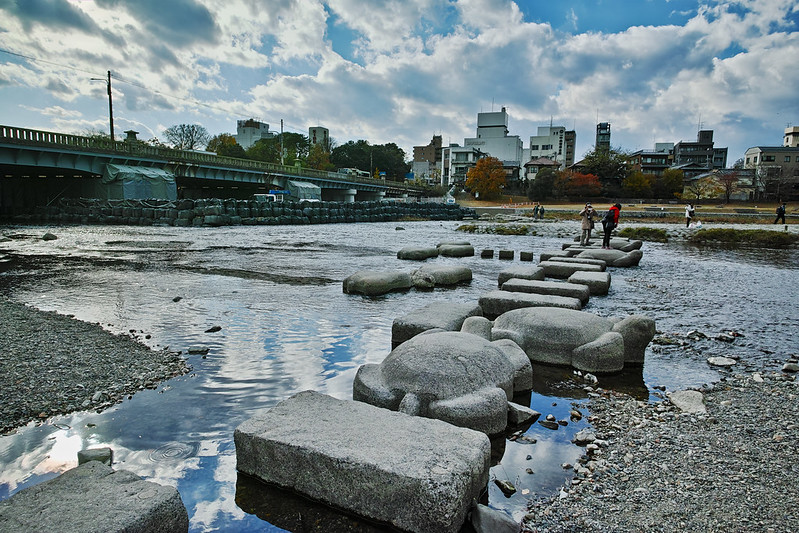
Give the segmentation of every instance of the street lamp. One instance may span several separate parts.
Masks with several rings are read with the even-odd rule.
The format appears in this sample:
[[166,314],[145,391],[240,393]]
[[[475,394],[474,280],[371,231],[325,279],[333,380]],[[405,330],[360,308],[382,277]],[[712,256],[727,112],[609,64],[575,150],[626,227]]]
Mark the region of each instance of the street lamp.
[[110,136],[111,140],[114,140],[113,110],[112,105],[111,75],[110,69],[107,73],[107,79],[101,78],[91,78],[91,80],[96,81],[107,81],[107,90],[109,105]]

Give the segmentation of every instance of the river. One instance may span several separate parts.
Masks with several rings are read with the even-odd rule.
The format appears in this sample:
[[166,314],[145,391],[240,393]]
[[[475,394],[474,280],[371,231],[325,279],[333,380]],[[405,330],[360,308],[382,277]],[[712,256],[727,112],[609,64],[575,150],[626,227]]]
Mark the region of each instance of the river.
[[[393,222],[384,223],[206,228],[99,226],[4,226],[1,233],[17,237],[0,249],[24,257],[19,266],[0,275],[1,288],[12,300],[97,323],[114,333],[131,332],[149,346],[184,351],[195,344],[209,347],[208,355],[186,355],[193,371],[135,395],[103,413],[83,412],[57,417],[0,438],[0,500],[76,465],[78,449],[107,446],[114,450],[115,468],[129,470],[153,482],[176,486],[189,513],[191,531],[280,531],[311,527],[293,518],[300,512],[329,524],[318,531],[377,531],[369,525],[326,511],[237,475],[233,431],[239,423],[299,391],[311,389],[350,400],[352,380],[360,364],[380,362],[390,351],[391,321],[434,300],[475,302],[481,293],[496,289],[498,272],[519,262],[519,252],[557,249],[577,233],[577,223],[537,222],[538,236],[508,236],[458,233],[459,222]],[[592,298],[585,310],[605,316],[644,314],[656,319],[658,337],[682,341],[650,344],[644,368],[616,378],[600,378],[600,386],[619,388],[644,400],[658,401],[659,385],[672,390],[713,382],[720,375],[704,361],[710,355],[733,355],[742,367],[778,369],[787,354],[796,352],[799,315],[790,301],[799,281],[798,249],[782,250],[703,248],[677,243],[645,243],[640,267],[613,270],[610,295]],[[487,504],[522,519],[528,498],[553,496],[572,474],[560,465],[575,462],[583,451],[569,442],[588,423],[585,417],[554,432],[535,423],[525,434],[536,443],[499,439],[491,477],[513,481],[519,492],[508,498],[490,481]],[[473,270],[473,282],[458,287],[390,294],[374,298],[343,294],[341,280],[359,270],[411,270],[419,264],[396,259],[397,251],[406,246],[431,246],[451,240],[468,240],[478,252],[470,258],[437,258],[432,261],[465,265]],[[580,407],[585,401],[584,383],[568,371],[536,368],[536,387],[526,402],[535,410],[567,420],[573,402]],[[514,260],[480,259],[481,249],[514,250]],[[734,343],[716,339],[718,334],[734,331]],[[45,242],[39,237],[49,230],[59,239]],[[688,335],[699,330],[706,338]]]

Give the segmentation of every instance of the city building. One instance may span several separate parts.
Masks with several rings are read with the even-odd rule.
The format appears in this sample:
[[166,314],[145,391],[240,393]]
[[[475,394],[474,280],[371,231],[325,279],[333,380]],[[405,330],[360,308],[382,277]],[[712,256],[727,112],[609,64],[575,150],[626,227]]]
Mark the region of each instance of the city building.
[[695,175],[689,179],[683,181],[683,188],[682,197],[685,199],[691,199],[697,189],[693,186],[696,182],[706,178],[712,178],[715,183],[721,186],[716,194],[716,198],[722,201],[726,201],[726,184],[729,184],[729,199],[737,201],[745,201],[754,199],[756,195],[756,188],[755,173],[753,169],[736,169],[716,169]]
[[529,144],[529,160],[535,160],[541,158],[546,158],[550,160],[558,162],[561,169],[574,163],[574,154],[576,142],[576,133],[572,130],[568,131],[562,126],[551,126],[546,127],[538,127],[537,135],[530,137]]
[[413,153],[412,171],[415,179],[419,179],[431,184],[441,184],[440,169],[442,158],[442,135],[434,135],[430,143],[424,146],[413,146]]
[[609,151],[611,147],[611,127],[610,123],[604,122],[596,125],[595,152],[604,151]]
[[789,126],[785,128],[784,137],[784,145],[782,146],[795,148],[799,147],[799,127],[793,126]]
[[714,147],[713,134],[713,130],[700,130],[697,135],[697,141],[681,141],[675,144],[673,150],[673,161],[674,165],[680,165],[688,163],[692,163],[708,170],[726,168],[727,158],[727,148],[718,148]]
[[518,184],[523,158],[523,143],[518,135],[508,135],[508,116],[505,106],[498,112],[488,112],[478,113],[476,137],[464,139],[464,148],[471,148],[482,154],[494,157],[502,162],[506,172],[506,183],[511,188]]
[[327,152],[331,151],[331,146],[329,134],[329,130],[327,128],[320,126],[313,127],[310,127],[308,137],[310,146],[320,144]]
[[758,196],[766,199],[781,200],[796,199],[799,195],[799,147],[783,146],[755,146],[746,150],[744,158],[744,168],[754,170],[755,180],[755,188]]
[[541,158],[532,159],[524,164],[524,179],[527,181],[534,181],[537,175],[542,169],[549,168],[553,170],[557,170],[561,167],[561,163],[548,158],[541,157]]
[[673,158],[672,150],[674,145],[671,143],[657,143],[655,150],[641,150],[631,153],[629,159],[632,170],[657,176],[662,175],[663,171],[672,166]]
[[489,155],[472,146],[461,146],[453,142],[447,147],[442,148],[442,155],[440,177],[441,186],[448,187],[455,185],[461,187],[465,185],[467,174],[469,169],[475,166],[478,160]]
[[269,124],[261,122],[251,118],[252,119],[240,120],[237,121],[237,133],[235,136],[236,142],[246,150],[259,140],[275,137],[276,133],[269,131]]

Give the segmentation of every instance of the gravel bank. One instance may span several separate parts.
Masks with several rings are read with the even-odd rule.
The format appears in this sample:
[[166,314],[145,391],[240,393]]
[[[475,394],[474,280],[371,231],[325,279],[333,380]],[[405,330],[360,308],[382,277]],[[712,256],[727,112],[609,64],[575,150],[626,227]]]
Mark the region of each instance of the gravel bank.
[[799,385],[792,374],[787,372],[733,373],[703,392],[707,413],[690,414],[675,406],[665,394],[662,402],[646,403],[606,390],[595,390],[587,406],[596,441],[586,446],[586,454],[575,468],[575,478],[555,498],[531,502],[523,532],[676,532],[680,531],[791,532],[799,530],[799,486],[796,482],[799,468],[795,458],[799,439]]
[[140,390],[156,387],[158,382],[186,373],[189,367],[179,353],[164,350],[154,351],[127,336],[110,334],[98,325],[81,322],[70,317],[51,312],[43,312],[0,297],[0,427],[0,434],[8,432],[33,420],[42,420],[54,415],[90,409],[100,412]]

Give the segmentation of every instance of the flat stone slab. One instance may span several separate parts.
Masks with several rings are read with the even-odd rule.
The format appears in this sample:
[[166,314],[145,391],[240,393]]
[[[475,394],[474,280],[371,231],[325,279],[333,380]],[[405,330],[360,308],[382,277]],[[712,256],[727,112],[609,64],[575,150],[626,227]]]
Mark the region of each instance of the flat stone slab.
[[432,532],[455,533],[462,527],[473,498],[478,500],[489,479],[490,442],[485,434],[432,419],[409,416],[360,402],[338,400],[313,391],[304,391],[239,425],[234,434],[238,470],[272,484],[289,488],[323,503],[412,532]]
[[343,292],[349,294],[361,294],[369,296],[376,296],[385,294],[394,291],[409,290],[412,286],[412,282],[410,273],[397,271],[374,271],[366,270],[357,272],[343,280]]
[[628,267],[637,266],[643,256],[643,252],[637,248],[627,252],[617,249],[592,249],[583,251],[576,257],[581,258],[599,259],[605,261],[608,266],[617,267]]
[[472,270],[464,266],[458,265],[438,264],[425,265],[411,273],[411,279],[414,287],[421,289],[431,289],[437,286],[451,286],[472,281]]
[[561,257],[570,257],[564,251],[560,250],[548,250],[542,251],[539,255],[539,262],[546,261],[556,257],[560,258]]
[[397,252],[397,258],[403,260],[412,260],[421,261],[430,258],[436,257],[440,254],[437,247],[410,246],[403,248]]
[[114,471],[111,467],[98,461],[89,461],[52,479],[20,491],[7,500],[0,502],[0,530],[10,532],[57,531],[61,533],[83,533],[89,531],[137,533],[162,532],[187,532],[189,525],[188,514],[176,488],[143,480],[134,473],[123,470]]
[[539,267],[543,268],[546,277],[561,279],[566,279],[574,273],[579,271],[596,272],[600,272],[605,269],[598,265],[560,262],[554,258],[548,261],[539,262]]
[[606,270],[607,264],[604,260],[599,259],[587,258],[583,258],[578,256],[571,257],[554,257],[550,258],[551,261],[564,263],[585,264],[595,265],[600,266],[602,271]]
[[668,397],[671,402],[683,412],[694,413],[706,413],[707,411],[704,401],[704,396],[700,391],[687,390],[677,391],[668,394]]
[[611,284],[611,272],[592,272],[578,271],[569,276],[568,281],[569,283],[574,284],[584,285],[588,288],[591,295],[607,295]]
[[498,286],[500,287],[507,281],[513,278],[519,279],[536,280],[544,280],[545,277],[543,269],[537,266],[531,266],[527,265],[523,266],[520,265],[507,268],[501,271],[498,276]]
[[433,302],[422,308],[417,309],[401,317],[395,319],[392,324],[392,349],[413,337],[425,331],[432,329],[440,329],[448,331],[459,331],[467,317],[482,316],[482,311],[479,305],[472,303],[458,303],[446,301]]
[[583,284],[576,284],[567,282],[530,280],[513,278],[502,284],[501,290],[505,291],[562,296],[573,298],[577,298],[583,307],[588,301],[591,293],[589,287]]
[[483,315],[490,319],[495,318],[509,311],[522,308],[533,307],[554,307],[578,310],[582,308],[580,300],[575,298],[560,296],[526,293],[497,290],[483,294],[478,301]]
[[474,247],[470,244],[440,244],[438,247],[439,255],[446,257],[469,257],[475,255]]

